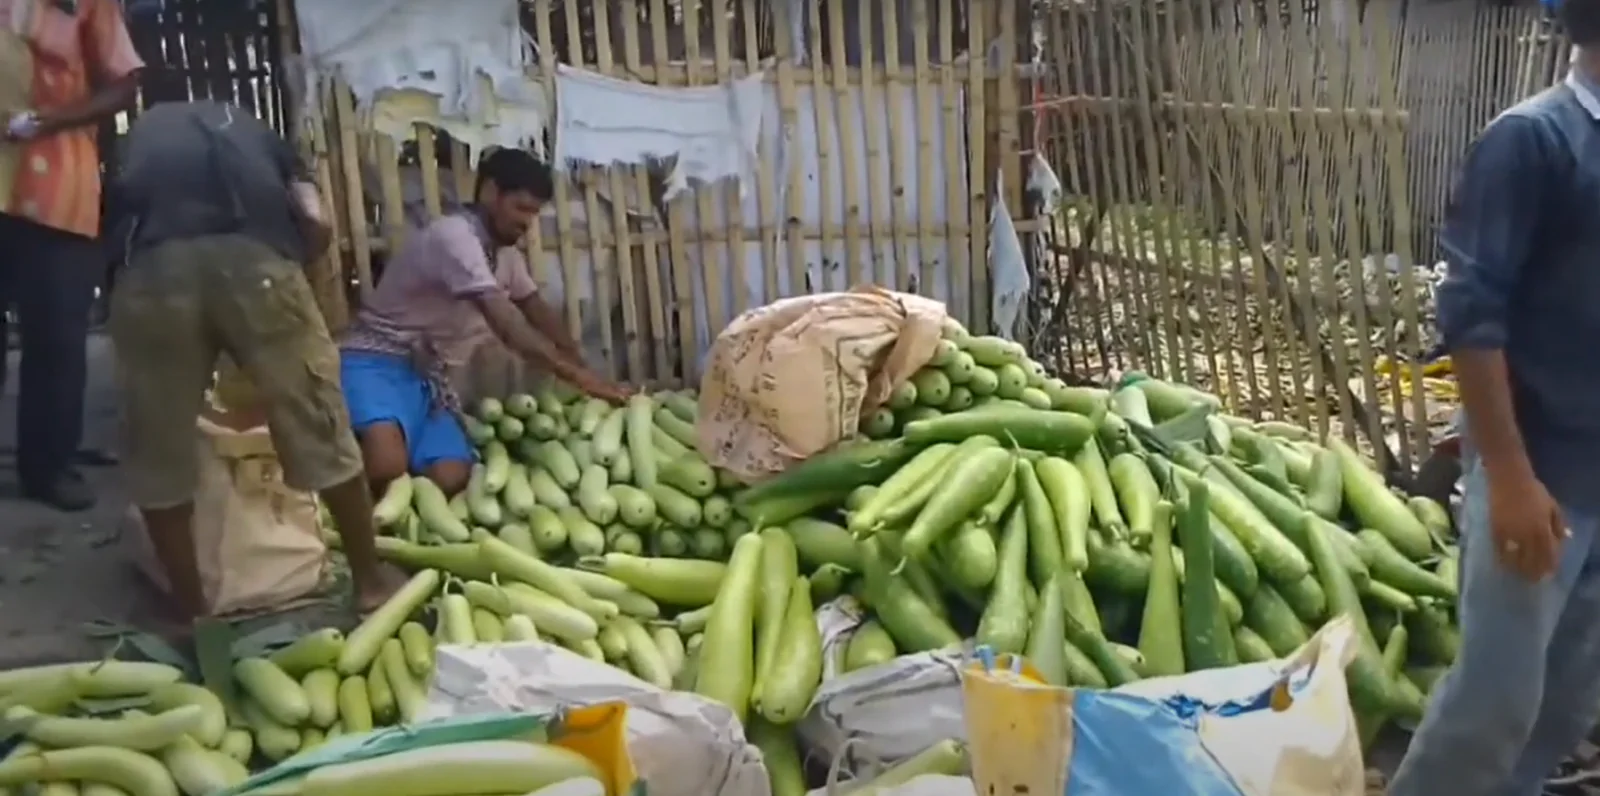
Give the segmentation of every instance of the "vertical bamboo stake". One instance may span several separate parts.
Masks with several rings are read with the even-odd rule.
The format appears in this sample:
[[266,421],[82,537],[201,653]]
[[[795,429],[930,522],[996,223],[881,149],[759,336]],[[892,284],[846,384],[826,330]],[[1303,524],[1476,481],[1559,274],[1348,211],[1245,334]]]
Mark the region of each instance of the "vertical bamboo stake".
[[[650,337],[654,354],[654,366],[648,370],[650,379],[660,381],[670,379],[674,369],[667,352],[668,338],[667,313],[669,298],[661,282],[660,241],[652,236],[645,236],[642,246],[645,295],[639,297],[645,304],[650,323]],[[625,66],[628,71],[636,74],[642,70],[641,60],[638,11],[641,0],[632,0],[626,7],[629,12],[623,25]],[[635,166],[630,169],[634,179],[635,194],[643,207],[651,206],[651,191],[646,166]],[[654,221],[658,229],[663,218]]]
[[[611,287],[614,281],[611,269],[612,251],[608,249],[604,233],[605,222],[594,187],[602,169],[608,168],[609,164],[584,164],[574,173],[581,177],[586,227],[588,231],[589,267],[586,275],[590,280],[590,305],[595,312],[601,340],[601,358],[608,373],[614,378],[618,377],[612,326],[613,309]],[[585,28],[580,15],[578,0],[564,0],[566,30],[572,35]],[[569,59],[573,68],[584,68],[585,61],[580,38],[574,38],[580,45],[571,49]],[[609,28],[602,27],[595,33],[596,41],[606,41],[605,45],[609,50]],[[591,10],[598,10],[606,3],[590,4]]]
[[[1098,266],[1103,275],[1110,266],[1094,263],[1099,252],[1115,248],[1116,224],[1113,207],[1117,200],[1108,167],[1111,156],[1106,148],[1110,135],[1106,107],[1099,103],[1084,103],[1070,121],[1075,125],[1074,156],[1069,161],[1070,183],[1084,186],[1086,195],[1096,198],[1091,207],[1083,209],[1086,221],[1081,238],[1073,243],[1092,250],[1070,264],[1079,271],[1069,274],[1067,283],[1077,296],[1082,296],[1086,310],[1080,330],[1085,343],[1086,369],[1095,376],[1103,376],[1113,356],[1112,338],[1119,340],[1122,326],[1103,294],[1093,271]],[[1079,7],[1069,16],[1073,21],[1063,35],[1067,52],[1059,56],[1063,63],[1083,65],[1072,74],[1076,79],[1067,91],[1069,95],[1086,95],[1105,91],[1107,83],[1100,67],[1099,36],[1100,9]]]
[[984,4],[970,4],[967,19],[968,32],[967,53],[969,73],[968,121],[968,167],[971,199],[968,214],[969,223],[970,267],[968,289],[972,297],[973,329],[988,331],[991,327],[989,315],[990,292],[987,258],[987,234],[988,198],[995,172],[988,160],[986,152],[986,126],[987,106],[985,87],[987,80],[987,41],[984,30]]
[[[328,212],[333,232],[332,245],[308,265],[307,274],[328,328],[336,332],[344,325],[347,309],[347,302],[341,275],[343,261],[338,244],[343,239],[341,215],[330,206]],[[314,179],[323,202],[332,203],[333,195],[325,141],[319,116],[331,111],[325,107],[318,108],[323,114],[306,114],[292,104],[298,93],[291,91],[285,101],[287,118],[294,120],[294,143],[313,172]],[[298,53],[299,34],[291,0],[275,0],[275,11],[279,24],[279,51],[286,55]],[[302,97],[303,103],[309,104],[315,101],[315,97]]]
[[[898,17],[898,0],[882,2],[885,56],[884,93],[887,99],[888,129],[886,137],[889,185],[883,194],[874,189],[874,202],[881,197],[887,202],[897,289],[907,292],[917,290],[918,274],[910,254],[913,229],[906,216],[907,194],[905,160],[911,155],[902,149],[902,142],[912,140],[913,145],[920,146],[920,130],[908,127],[903,112],[904,100],[910,95],[913,99],[913,116],[920,93],[902,73],[900,58],[901,35]],[[865,105],[870,118],[874,104],[869,97]],[[863,2],[862,9],[869,8],[871,4]],[[923,230],[919,220],[916,231]]]
[[834,197],[843,169],[834,168],[834,142],[840,129],[834,122],[822,54],[821,3],[830,0],[820,0],[808,4],[807,36],[811,75],[810,91],[816,132],[817,152],[817,184],[820,243],[815,291],[824,292],[837,289],[830,272],[843,271],[844,263],[829,262],[835,254],[833,237],[834,213]]
[[[880,98],[875,67],[873,8],[882,5],[891,5],[898,0],[885,3],[857,2],[860,89],[856,92],[845,86],[840,96],[840,102],[853,110],[859,106],[862,123],[860,127],[864,140],[864,157],[861,165],[866,171],[866,192],[861,198],[869,240],[862,255],[867,279],[880,285],[903,289],[903,284],[895,277],[899,259],[885,261],[885,257],[893,257],[895,236],[892,207],[884,181],[887,165],[882,161],[893,149],[893,139],[884,135],[884,99]],[[856,126],[841,130],[853,140]],[[843,29],[842,12],[835,20],[836,29]],[[893,107],[892,91],[887,84],[883,87]]]
[[[953,0],[938,0],[938,50],[936,70],[940,73],[944,123],[941,132],[945,154],[946,237],[948,265],[946,284],[941,286],[952,315],[978,332],[987,332],[985,328],[977,326],[973,306],[976,302],[971,294],[973,267],[981,267],[981,260],[974,264],[968,246],[963,245],[962,234],[972,234],[975,223],[964,223],[968,206],[960,191],[951,189],[963,175],[968,179],[968,191],[978,191],[975,173],[969,173],[967,153],[961,143],[966,133],[960,122],[963,109],[963,93],[956,82],[954,8]],[[970,113],[971,97],[966,97],[966,108]]]
[[394,141],[386,135],[372,135],[374,159],[378,172],[383,213],[383,225],[388,254],[392,256],[400,251],[406,238],[407,229],[402,182],[399,172],[399,153]]
[[[1386,126],[1386,152],[1383,157],[1389,176],[1389,200],[1394,206],[1395,227],[1394,234],[1398,254],[1405,278],[1400,289],[1400,312],[1406,329],[1421,329],[1421,316],[1416,295],[1416,268],[1413,264],[1416,254],[1411,245],[1414,231],[1411,219],[1411,199],[1397,174],[1405,174],[1405,127],[1397,121]],[[1418,460],[1425,456],[1430,444],[1427,411],[1427,397],[1422,382],[1422,353],[1416,334],[1405,334],[1405,349],[1398,357],[1397,369],[1405,368],[1405,385],[1411,389],[1411,441],[1403,441],[1402,451],[1409,450]],[[1389,113],[1398,110],[1398,89],[1390,73],[1381,88]],[[1381,46],[1391,46],[1388,37],[1381,37]],[[1408,463],[1408,457],[1402,453],[1402,462]]]
[[[717,246],[710,240],[715,231],[707,226],[716,224],[717,216],[709,194],[708,186],[693,188],[696,207],[696,235],[702,281],[707,302],[705,316],[707,320],[709,336],[713,339],[729,322],[725,298],[729,287],[720,258],[714,256]],[[703,3],[713,2],[719,10],[721,0],[688,0],[684,4],[684,21],[686,37],[686,51],[687,81],[689,86],[702,85],[701,72],[703,57],[701,42],[700,8]],[[697,366],[699,357],[697,350],[694,359]]]
[[[767,303],[786,295],[780,286],[780,262],[777,249],[777,237],[781,228],[777,218],[778,208],[774,207],[777,184],[773,167],[783,140],[783,132],[780,128],[769,137],[764,131],[758,140],[757,184],[755,188],[759,245],[763,278],[763,298]],[[744,62],[746,74],[754,75],[763,71],[759,49],[759,32],[757,22],[765,0],[740,0],[745,50]],[[748,267],[748,258],[739,246],[740,252],[736,257],[736,266],[741,272]],[[766,128],[765,101],[763,97],[763,132]],[[762,80],[770,82],[773,75],[765,74]]]
[[[1331,204],[1328,189],[1318,184],[1310,193],[1317,267],[1315,271],[1320,283],[1317,299],[1318,315],[1326,314],[1337,319],[1338,306],[1335,261],[1339,255],[1333,223],[1336,211]],[[1342,431],[1354,428],[1354,410],[1348,389],[1349,374],[1347,344],[1339,324],[1330,324],[1333,328],[1330,337],[1333,383],[1329,386],[1337,396],[1337,410]],[[1305,151],[1309,161],[1309,174],[1315,179],[1325,179],[1332,169],[1328,161],[1330,133],[1338,130],[1336,118],[1316,116],[1308,120],[1312,137]],[[1300,10],[1291,6],[1291,19],[1304,34],[1301,39],[1305,52],[1323,52],[1331,37],[1312,32],[1315,27],[1325,34],[1328,30]],[[1308,68],[1302,78],[1302,84],[1307,92],[1304,101],[1316,105],[1324,105],[1319,85],[1323,79],[1322,73],[1334,76],[1325,64],[1314,71]],[[1325,418],[1318,430],[1331,434],[1331,425]]]
[[[1267,281],[1264,233],[1260,226],[1265,212],[1261,183],[1253,177],[1254,165],[1259,162],[1256,144],[1266,120],[1257,112],[1243,117],[1244,135],[1237,137],[1241,144],[1241,156],[1238,162],[1245,172],[1243,180],[1243,216],[1247,248],[1252,258],[1250,272],[1253,294],[1260,316],[1264,340],[1267,388],[1264,396],[1258,392],[1257,399],[1268,398],[1274,417],[1282,418],[1285,405],[1280,370],[1282,340],[1272,333],[1269,325],[1273,316]],[[1250,68],[1247,62],[1237,62],[1228,70],[1231,93],[1242,101],[1252,101],[1245,90],[1244,71]],[[1245,14],[1243,40],[1253,44],[1261,40],[1262,33],[1256,14]]]
[[[1351,225],[1356,217],[1357,201],[1354,182],[1350,175],[1348,128],[1349,121],[1342,115],[1335,115],[1327,119],[1333,158],[1325,174],[1331,178],[1335,202],[1331,216],[1342,228],[1343,245],[1336,248],[1337,256],[1350,262],[1359,262],[1361,253]],[[1319,19],[1315,23],[1319,33],[1319,49],[1325,57],[1323,81],[1329,96],[1318,98],[1341,107],[1348,101],[1347,92],[1350,67],[1348,46],[1338,40],[1332,26]],[[1346,371],[1337,376],[1343,405],[1343,437],[1354,443],[1358,436],[1355,405],[1348,388],[1351,377],[1348,371],[1349,352],[1343,328],[1333,334],[1337,368]],[[1342,313],[1334,256],[1324,260],[1324,287],[1328,292],[1326,305],[1338,318]],[[1357,340],[1356,350],[1362,364],[1370,361],[1366,340]],[[1329,230],[1329,241],[1337,241],[1339,237]]]
[[[1314,273],[1297,267],[1293,276],[1295,291],[1304,312],[1303,324],[1299,332],[1306,345],[1312,362],[1308,381],[1297,373],[1296,382],[1303,390],[1308,383],[1313,400],[1299,402],[1298,420],[1304,427],[1325,430],[1327,423],[1326,403],[1322,399],[1327,393],[1326,374],[1317,359],[1323,354],[1313,289]],[[1291,77],[1295,82],[1288,94],[1287,107],[1312,101],[1311,82],[1316,78],[1308,65],[1296,65],[1297,55],[1311,51],[1302,22],[1292,12],[1286,21],[1283,42],[1289,56]],[[1304,217],[1310,204],[1304,170],[1298,167],[1289,169],[1286,188],[1291,196],[1296,197],[1291,225],[1291,246],[1296,264],[1313,262],[1314,255],[1308,233],[1310,219]],[[1295,113],[1286,143],[1288,152],[1303,153],[1316,144],[1315,123],[1301,113]]]
[[[611,218],[616,244],[615,266],[619,283],[621,311],[628,355],[626,377],[632,383],[643,383],[648,377],[639,329],[638,298],[635,291],[632,236],[627,215],[627,195],[620,167],[608,166],[604,170],[607,176],[611,194]],[[615,71],[611,43],[608,1],[593,4],[597,49],[597,65],[600,72],[613,76]],[[609,335],[612,309],[608,301],[602,308],[604,327]],[[590,220],[591,228],[598,227],[598,218]],[[589,198],[588,205],[596,204]],[[592,198],[592,189],[586,192]]]
[[788,294],[799,295],[808,292],[807,281],[806,242],[807,230],[804,224],[806,187],[799,144],[802,139],[799,124],[795,80],[795,65],[799,54],[793,50],[793,42],[789,32],[797,21],[792,18],[794,4],[768,0],[775,12],[777,85],[782,128],[773,139],[787,150],[784,194],[786,198],[780,230],[785,239],[787,266],[790,282]]
[[[475,202],[474,190],[475,186],[475,165],[472,159],[472,154],[467,145],[459,141],[451,141],[451,159],[456,199],[457,203],[466,204]],[[539,278],[539,264],[543,259],[530,257],[529,261],[534,270],[536,282]],[[538,225],[534,224],[532,229],[537,231]]]
[[[827,0],[829,7],[829,49],[832,84],[827,86],[817,86],[814,90],[820,92],[819,105],[825,102],[836,108],[834,128],[840,145],[842,168],[841,174],[844,202],[841,217],[845,245],[841,270],[849,281],[846,287],[872,281],[872,253],[870,245],[864,247],[861,238],[862,223],[861,166],[857,151],[856,140],[861,127],[857,119],[855,93],[849,83],[849,71],[845,37],[845,21],[847,5],[843,0]],[[832,218],[825,218],[824,223],[832,223]],[[862,33],[863,39],[871,33],[867,31]]]
[[[717,257],[708,258],[706,271],[709,291],[711,274],[715,273],[730,295],[732,307],[730,315],[723,320],[723,326],[735,315],[744,312],[750,305],[746,274],[750,263],[745,244],[745,225],[743,209],[743,194],[760,192],[759,184],[751,184],[742,178],[735,182],[721,187],[723,210],[721,216],[726,233],[727,260]],[[727,91],[734,91],[733,57],[731,51],[728,0],[702,0],[711,3],[715,83]],[[712,329],[713,339],[720,331],[720,327]],[[702,220],[702,234],[706,234]],[[763,263],[758,268],[765,270]]]
[[442,213],[441,185],[436,154],[436,139],[432,129],[424,125],[416,125],[416,137],[418,149],[418,162],[426,209],[430,218],[438,218]]
[[[1142,144],[1146,190],[1150,193],[1149,199],[1158,213],[1156,227],[1157,250],[1153,253],[1157,266],[1155,278],[1157,294],[1163,299],[1176,295],[1167,265],[1174,258],[1171,246],[1174,233],[1170,210],[1176,208],[1176,201],[1168,201],[1164,194],[1174,187],[1172,179],[1162,179],[1165,131],[1158,133],[1149,104],[1139,103],[1136,113]],[[1143,6],[1129,9],[1133,22],[1131,39],[1139,96],[1152,97],[1161,96],[1160,87],[1153,71],[1159,67],[1145,43],[1156,38],[1144,23],[1145,15]],[[1158,377],[1181,378],[1184,340],[1173,312],[1157,312],[1159,319],[1155,321],[1163,333],[1167,358],[1164,363],[1157,352],[1152,352],[1151,361],[1152,369]]]
[[336,82],[332,88],[335,104],[335,117],[339,135],[339,146],[342,156],[347,208],[350,219],[351,242],[359,284],[359,295],[364,299],[373,287],[371,267],[371,251],[360,166],[354,107],[348,88]]
[[[936,109],[939,102],[928,74],[933,70],[929,45],[934,32],[928,16],[929,3],[925,0],[912,1],[912,30],[916,120],[915,139],[917,166],[917,248],[919,264],[915,289],[920,294],[931,296],[938,295],[937,267],[941,260],[948,271],[951,257],[948,252],[936,261],[934,255],[938,248],[938,238],[934,219],[941,202],[940,190],[935,183],[935,174],[939,164],[934,152],[936,136],[942,137]],[[946,182],[954,178],[947,174]]]
[[301,122],[308,131],[316,182],[321,199],[326,205],[332,231],[332,243],[312,270],[320,303],[328,328],[335,333],[347,324],[350,313],[341,242],[352,239],[348,217],[337,208],[330,152],[325,129],[327,118],[334,114],[325,89],[318,89],[319,114],[302,116]]
[[[1418,329],[1420,321],[1416,289],[1416,270],[1413,264],[1411,206],[1403,179],[1405,172],[1404,156],[1405,128],[1399,119],[1399,90],[1392,69],[1380,70],[1378,92],[1383,121],[1381,130],[1385,169],[1388,177],[1388,199],[1391,205],[1394,228],[1392,232],[1401,269],[1400,296],[1400,323],[1410,329]],[[1404,350],[1391,352],[1394,368],[1391,383],[1395,415],[1404,421],[1406,414],[1403,397],[1409,391],[1411,399],[1410,411],[1412,423],[1408,439],[1402,426],[1399,453],[1402,467],[1410,469],[1413,455],[1420,459],[1430,444],[1424,386],[1422,380],[1422,355],[1416,334],[1409,334],[1395,344]],[[1389,52],[1394,47],[1386,19],[1375,22],[1377,28],[1374,45],[1380,52]],[[1391,322],[1388,328],[1392,330],[1396,325]]]
[[[578,255],[569,234],[558,235],[559,261],[563,277],[566,319],[570,335],[581,343],[583,339]],[[540,61],[547,96],[553,99],[556,95],[556,63],[557,55],[550,28],[553,0],[535,0],[535,21]],[[554,191],[558,228],[563,234],[572,230],[568,173],[557,173]],[[543,256],[542,248],[535,256]],[[575,33],[577,28],[568,28]],[[565,164],[555,164],[558,168]]]
[[[686,382],[698,381],[698,338],[696,332],[697,303],[691,269],[693,265],[684,236],[687,220],[682,201],[675,199],[666,206],[669,244],[674,292],[673,301],[677,311],[679,346],[679,371]],[[653,56],[657,65],[670,61],[667,24],[669,12],[665,0],[650,0]]]
[[[1386,19],[1366,19],[1351,40],[1361,46],[1354,61],[1358,61],[1362,106],[1372,106],[1373,114],[1363,114],[1362,119],[1376,118],[1375,125],[1362,124],[1357,151],[1362,174],[1362,192],[1367,198],[1362,204],[1362,221],[1367,234],[1363,251],[1383,251],[1384,221],[1380,210],[1397,219],[1397,211],[1406,209],[1403,200],[1398,208],[1379,208],[1378,201],[1389,193],[1387,184],[1405,173],[1385,174],[1385,136],[1389,133],[1390,117],[1394,110],[1388,100],[1396,95],[1392,74],[1387,68],[1387,50]],[[1386,389],[1393,421],[1399,437],[1398,465],[1409,470],[1410,460],[1402,380],[1409,366],[1390,358]],[[1396,329],[1394,300],[1385,271],[1386,261],[1375,257],[1378,284],[1375,322],[1369,328],[1383,329],[1386,339]],[[1386,446],[1386,432],[1382,420],[1385,397],[1375,378],[1367,395],[1370,402],[1369,434],[1376,450]],[[1366,276],[1364,263],[1357,261],[1353,281],[1358,287],[1355,292],[1359,306],[1358,320],[1367,322]],[[1409,259],[1402,261],[1400,275],[1409,287]],[[1377,356],[1375,351],[1373,357],[1364,361],[1368,372],[1377,373]],[[1362,329],[1362,339],[1372,340],[1373,336],[1368,329]],[[1399,246],[1409,249],[1409,240]]]
[[[1006,193],[1003,197],[1012,213],[1022,213],[1024,181],[1021,171],[1019,124],[1021,112],[1018,88],[1019,71],[1017,41],[1017,0],[994,0],[998,17],[999,64],[995,73],[997,86],[997,155]],[[1134,13],[1138,13],[1139,6],[1135,6]]]
[[[1177,378],[1200,382],[1195,376],[1201,367],[1206,377],[1214,380],[1218,371],[1212,325],[1186,307],[1180,313],[1179,334],[1192,344]],[[1181,213],[1191,199],[1191,186],[1206,178],[1191,161],[1192,152],[1187,135],[1177,134],[1168,138],[1174,171],[1167,174],[1167,203],[1175,215]],[[1209,288],[1205,280],[1199,246],[1186,217],[1180,216],[1181,221],[1171,220],[1168,225],[1178,237],[1175,254],[1181,265],[1182,295],[1198,295],[1202,304]],[[1156,44],[1163,68],[1163,91],[1176,96],[1182,84],[1180,75],[1184,65],[1184,51],[1178,46],[1177,29],[1181,23],[1173,14],[1151,14],[1159,19],[1160,37]],[[1161,121],[1163,130],[1171,126],[1171,120],[1165,117]],[[1201,350],[1196,354],[1192,349],[1196,337]],[[1202,360],[1197,369],[1195,358]]]
[[[1114,198],[1106,221],[1111,233],[1110,250],[1126,263],[1143,255],[1130,247],[1131,239],[1138,237],[1134,219],[1128,208],[1132,201],[1133,190],[1127,167],[1131,161],[1125,147],[1126,124],[1121,103],[1109,103],[1101,119],[1104,138],[1098,153],[1104,175],[1103,183]],[[1110,319],[1117,339],[1118,367],[1128,365],[1144,367],[1144,354],[1154,348],[1148,324],[1147,293],[1141,268],[1124,266],[1116,276],[1114,295],[1105,297],[1109,306],[1121,305],[1125,313],[1123,317]],[[1122,40],[1120,36],[1096,36],[1089,41],[1090,64],[1099,64],[1105,55],[1115,57],[1121,50]],[[1102,31],[1117,31],[1121,9],[1098,3],[1094,8],[1095,19]],[[1111,97],[1121,97],[1123,89],[1119,64],[1114,61],[1101,74],[1103,90]]]

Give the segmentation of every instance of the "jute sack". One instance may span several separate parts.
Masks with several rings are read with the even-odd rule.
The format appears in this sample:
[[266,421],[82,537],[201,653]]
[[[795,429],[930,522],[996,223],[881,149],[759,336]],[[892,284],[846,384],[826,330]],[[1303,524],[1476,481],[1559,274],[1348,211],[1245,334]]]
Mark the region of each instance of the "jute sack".
[[[198,566],[209,614],[218,616],[263,613],[286,609],[313,595],[323,583],[327,568],[327,549],[322,537],[315,497],[286,487],[267,429],[245,413],[213,411],[197,420],[198,478],[194,508],[194,531]],[[130,507],[122,538],[134,563],[164,592],[169,587],[153,553],[139,513]]]

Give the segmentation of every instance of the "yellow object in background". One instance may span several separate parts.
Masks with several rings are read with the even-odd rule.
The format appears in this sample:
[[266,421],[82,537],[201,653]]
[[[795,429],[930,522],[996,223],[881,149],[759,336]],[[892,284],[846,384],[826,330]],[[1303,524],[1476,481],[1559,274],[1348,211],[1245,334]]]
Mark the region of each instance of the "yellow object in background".
[[548,731],[549,743],[578,753],[595,763],[607,779],[603,782],[609,796],[623,796],[634,789],[637,776],[627,749],[626,723],[627,703],[618,701],[567,709]]

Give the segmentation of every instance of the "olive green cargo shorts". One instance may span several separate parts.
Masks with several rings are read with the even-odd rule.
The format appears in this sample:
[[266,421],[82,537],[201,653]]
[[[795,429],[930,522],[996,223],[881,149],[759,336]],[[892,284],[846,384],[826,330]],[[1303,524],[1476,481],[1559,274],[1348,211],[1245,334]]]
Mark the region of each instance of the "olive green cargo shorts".
[[351,428],[339,381],[339,356],[301,267],[260,242],[243,235],[221,235],[167,242],[136,254],[119,278],[112,300],[110,329],[117,351],[124,412],[125,466],[132,499],[140,508],[168,508],[192,501],[197,479],[196,424],[221,353],[226,353],[255,384],[287,486],[317,492],[362,474],[362,458]]

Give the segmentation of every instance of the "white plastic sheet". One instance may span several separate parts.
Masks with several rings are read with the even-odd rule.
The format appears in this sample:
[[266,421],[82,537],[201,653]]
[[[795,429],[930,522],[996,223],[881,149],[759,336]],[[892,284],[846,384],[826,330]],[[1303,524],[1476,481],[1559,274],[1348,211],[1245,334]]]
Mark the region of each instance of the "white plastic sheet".
[[663,691],[609,665],[598,663],[543,641],[438,648],[436,672],[421,719],[510,711],[549,712],[560,708],[620,700],[628,703],[627,729],[630,754],[640,780],[649,783],[649,796],[771,796],[769,780],[759,751],[745,741],[743,728],[733,714],[723,706],[689,693]]

